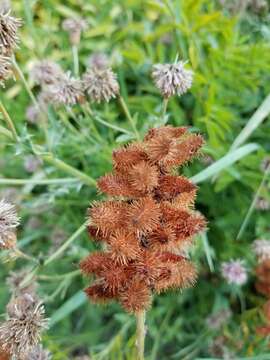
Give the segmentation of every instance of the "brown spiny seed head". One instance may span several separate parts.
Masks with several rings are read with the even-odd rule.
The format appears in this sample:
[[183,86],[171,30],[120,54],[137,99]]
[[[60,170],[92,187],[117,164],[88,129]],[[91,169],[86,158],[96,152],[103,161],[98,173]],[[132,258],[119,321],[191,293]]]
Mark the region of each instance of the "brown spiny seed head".
[[143,148],[140,144],[132,144],[122,148],[118,149],[114,151],[112,156],[113,158],[113,162],[114,168],[116,171],[123,172],[125,173],[127,169],[128,169],[142,161],[147,161],[148,158],[146,153]]
[[139,241],[136,236],[132,233],[128,232],[124,229],[120,229],[113,233],[110,237],[108,241],[109,245],[108,250],[115,261],[126,265],[129,261],[137,259],[141,251]]
[[104,288],[109,290],[116,297],[128,281],[133,275],[134,274],[134,270],[132,267],[128,267],[118,262],[113,262],[110,266],[106,266],[106,268],[101,272],[100,276],[104,284]]
[[93,285],[84,290],[86,294],[92,302],[99,304],[104,304],[108,302],[109,301],[113,300],[114,296],[112,292],[107,288],[106,289],[102,283],[94,283]]
[[93,240],[100,241],[106,241],[107,238],[105,234],[102,230],[92,225],[89,225],[87,228],[89,237],[93,239]]
[[132,167],[128,172],[129,177],[132,187],[133,188],[137,190],[138,192],[146,195],[149,192],[155,187],[157,186],[158,182],[158,170],[156,166],[151,165],[147,162],[146,161],[142,161],[138,163],[132,166]]
[[159,197],[165,200],[171,200],[180,194],[184,193],[188,193],[196,191],[196,186],[190,181],[185,177],[183,176],[164,175],[160,177],[158,186],[157,193]]
[[113,266],[113,261],[111,257],[107,253],[103,252],[93,252],[88,256],[80,262],[80,267],[82,272],[87,275],[95,274],[96,275],[101,275],[104,271],[105,270]]
[[16,18],[10,15],[10,11],[9,11],[5,13],[1,12],[0,15],[0,54],[5,55],[11,55],[11,54],[15,49],[18,45],[19,41],[18,33],[18,29],[22,26],[22,22],[21,19]]
[[103,201],[105,202],[94,203],[89,210],[89,214],[92,224],[103,231],[105,234],[116,230],[126,225],[126,218],[127,206],[124,202],[118,201]]
[[174,138],[177,139],[181,136],[187,133],[187,127],[175,127],[168,125],[166,126],[155,128],[150,129],[146,135],[144,139],[144,141],[147,141],[153,138],[162,137],[168,137],[172,139]]
[[2,349],[1,344],[0,345],[0,360],[10,360],[11,358],[11,356],[9,352]]
[[165,250],[169,249],[174,246],[176,239],[176,235],[173,227],[169,225],[165,224],[162,224],[157,227],[154,231],[150,233],[148,237],[149,239],[149,246],[154,249],[159,250]]
[[158,225],[161,214],[160,207],[159,209],[159,204],[154,201],[151,197],[145,197],[138,200],[132,202],[127,209],[127,223],[130,230],[139,233],[144,233],[152,230]]
[[196,197],[197,188],[189,192],[184,192],[180,194],[175,198],[173,199],[172,204],[175,208],[180,209],[184,209],[193,208],[194,206],[195,201]]
[[98,187],[101,192],[105,193],[110,196],[120,196],[129,197],[134,196],[134,192],[131,187],[131,185],[127,176],[128,175],[120,174],[107,174],[99,179],[98,182]]
[[204,217],[199,213],[198,212],[194,212],[186,219],[182,218],[184,219],[179,218],[179,223],[177,223],[175,228],[176,234],[179,239],[183,239],[188,238],[200,233],[201,232],[206,228],[206,221]]
[[121,293],[119,297],[120,302],[123,307],[127,312],[132,313],[136,313],[145,310],[149,309],[151,305],[152,297],[151,292],[147,285],[140,279],[133,279]]

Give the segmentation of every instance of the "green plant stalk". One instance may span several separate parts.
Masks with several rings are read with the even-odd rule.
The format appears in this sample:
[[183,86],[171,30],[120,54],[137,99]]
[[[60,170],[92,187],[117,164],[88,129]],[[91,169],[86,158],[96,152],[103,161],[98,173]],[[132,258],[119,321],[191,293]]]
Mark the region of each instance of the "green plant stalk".
[[7,137],[12,140],[14,140],[14,138],[12,132],[7,129],[4,127],[0,125],[0,134],[1,134]]
[[163,102],[162,111],[162,120],[165,118],[168,104],[169,99],[168,98],[164,98]]
[[0,110],[3,115],[3,117],[12,134],[13,139],[17,142],[19,142],[19,138],[14,124],[11,118],[8,113],[0,99]]
[[74,68],[74,75],[77,77],[79,77],[79,64],[78,47],[76,45],[72,45],[73,64]]
[[144,360],[144,353],[145,333],[145,311],[143,310],[136,314],[136,319],[137,327],[136,336],[137,356],[137,360]]
[[41,180],[43,179],[16,179],[0,178],[0,185],[19,185],[17,186],[30,184],[43,185],[55,185],[69,183],[73,183],[78,182],[78,180],[73,178],[45,179]]
[[131,128],[132,126],[134,132],[137,139],[138,140],[140,140],[140,136],[136,127],[133,119],[130,113],[127,105],[123,97],[121,96],[118,97],[119,101],[120,105],[121,105],[122,109],[131,125]]
[[258,188],[251,204],[242,223],[242,224],[236,238],[236,240],[239,240],[243,233],[246,227],[253,212],[257,201],[260,195],[260,193],[265,183],[270,172],[270,164],[265,171],[264,175],[260,184]]
[[39,264],[39,261],[35,258],[25,253],[16,247],[12,249],[13,252],[17,257],[26,259],[27,260],[34,262],[34,263]]
[[52,154],[48,155],[44,155],[40,155],[44,161],[53,165],[60,170],[61,170],[74,176],[82,182],[87,185],[92,186],[96,186],[96,180],[91,177],[71,166],[67,164],[61,160],[54,157],[53,156]]
[[41,275],[43,274],[38,275],[38,279],[40,280],[49,281],[57,281],[62,279],[74,277],[81,274],[81,272],[80,270],[76,270],[71,272],[59,275],[51,275],[53,276],[47,275]]
[[46,266],[60,256],[72,243],[80,234],[84,232],[87,225],[88,221],[86,221],[68,238],[64,244],[54,253],[44,262],[44,266]]

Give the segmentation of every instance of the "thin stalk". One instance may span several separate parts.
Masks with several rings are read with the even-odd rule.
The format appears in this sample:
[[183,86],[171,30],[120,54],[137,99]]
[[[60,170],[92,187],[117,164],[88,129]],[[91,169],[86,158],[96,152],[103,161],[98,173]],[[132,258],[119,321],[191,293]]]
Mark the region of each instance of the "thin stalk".
[[12,62],[15,69],[23,84],[27,92],[33,103],[36,107],[40,108],[40,107],[37,101],[35,96],[29,86],[22,71],[19,66],[17,62],[16,61],[15,56],[12,57]]
[[67,278],[74,277],[81,274],[81,272],[80,270],[76,270],[71,272],[59,275],[51,275],[53,276],[47,275],[41,275],[43,274],[38,275],[38,279],[40,280],[47,281],[56,281]]
[[25,253],[16,247],[12,249],[13,252],[17,257],[26,259],[30,261],[35,262],[37,264],[39,264],[39,261],[35,258]]
[[69,183],[73,183],[78,182],[78,180],[73,178],[45,179],[16,179],[0,178],[0,185],[26,185],[30,184],[43,185],[53,185]]
[[53,165],[60,170],[61,170],[74,176],[82,182],[87,185],[92,186],[96,186],[96,180],[91,177],[71,166],[67,164],[63,161],[59,159],[55,158],[54,158],[52,154],[48,155],[42,155],[41,153],[41,158],[45,161]]
[[7,136],[9,139],[14,140],[14,137],[11,131],[10,131],[4,127],[2,126],[0,126],[0,134]]
[[260,193],[265,183],[270,172],[270,164],[266,169],[264,175],[260,184],[258,188],[251,204],[242,223],[242,224],[236,238],[236,240],[239,240],[243,233],[246,227],[253,212],[257,201],[260,195]]
[[168,104],[168,98],[164,98],[163,102],[162,111],[162,120],[165,118]]
[[144,310],[139,312],[136,315],[136,319],[137,327],[136,336],[137,356],[137,360],[144,360],[144,353],[145,333],[145,312]]
[[16,142],[19,142],[19,138],[14,124],[11,118],[8,113],[0,99],[0,110],[3,115],[3,117],[12,134],[12,136]]
[[124,129],[115,125],[109,123],[103,120],[97,116],[93,117],[94,120],[104,125],[105,126],[114,130],[117,131],[124,133],[128,135],[132,135],[133,137],[133,134],[127,130]]
[[93,112],[89,105],[89,104],[85,103],[87,104],[85,104],[81,106],[84,113],[85,117],[90,116],[90,117],[92,120],[92,127],[96,136],[96,137],[102,144],[104,141],[104,140],[100,134],[97,128],[94,123],[95,117]]
[[72,48],[73,61],[74,71],[74,75],[77,77],[79,77],[79,64],[78,47],[75,45],[73,45]]
[[44,262],[44,266],[48,265],[50,263],[60,256],[72,243],[75,239],[76,240],[79,235],[84,232],[88,221],[86,221],[67,239],[65,243],[63,243],[61,247],[54,253]]
[[130,113],[127,105],[123,97],[121,96],[119,96],[119,102],[122,108],[122,109],[131,125],[131,127],[132,127],[137,139],[140,140],[140,136],[136,127],[133,119]]

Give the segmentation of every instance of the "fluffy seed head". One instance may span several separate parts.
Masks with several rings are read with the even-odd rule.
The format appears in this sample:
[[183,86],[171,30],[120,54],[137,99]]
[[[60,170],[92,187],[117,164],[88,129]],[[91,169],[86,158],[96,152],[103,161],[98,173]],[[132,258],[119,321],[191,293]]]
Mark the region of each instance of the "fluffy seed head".
[[46,90],[48,94],[50,94],[52,102],[56,105],[65,105],[72,106],[78,103],[82,103],[84,100],[84,96],[82,88],[82,84],[80,80],[72,77],[70,73],[65,73],[59,80],[52,84],[48,86]]
[[261,262],[267,259],[270,259],[270,242],[269,240],[261,239],[257,239],[259,240],[255,240],[252,245],[252,248],[254,252],[258,258],[259,261]]
[[5,13],[3,12],[0,13],[0,54],[6,55],[10,55],[13,51],[18,45],[19,41],[18,32],[18,28],[22,25],[22,21],[21,20],[11,16],[9,11]]
[[221,266],[221,269],[222,275],[226,281],[230,284],[240,285],[238,286],[244,285],[247,281],[248,277],[247,270],[244,264],[243,260],[242,260],[236,259],[238,260],[231,260],[227,262],[223,262]]
[[70,39],[70,43],[73,45],[77,45],[81,42],[80,41],[81,32],[86,30],[88,26],[86,20],[81,18],[68,18],[63,21],[62,26],[63,30],[67,31],[69,34]]
[[193,71],[185,69],[186,62],[180,61],[174,64],[158,64],[153,66],[152,75],[156,86],[160,91],[162,95],[166,98],[176,95],[180,96],[188,91],[192,84],[193,76]]
[[231,310],[226,308],[225,308],[207,317],[206,322],[209,328],[213,330],[218,330],[231,318],[232,314]]
[[16,237],[14,233],[15,228],[19,225],[19,219],[16,212],[15,206],[11,204],[3,199],[1,199],[0,202],[0,247],[5,248],[10,248],[14,241],[16,242]]
[[38,62],[34,65],[30,74],[30,75],[34,82],[35,82],[39,85],[47,85],[52,84],[56,82],[60,79],[61,79],[63,75],[63,71],[60,66],[56,63],[50,60],[43,60],[39,62]]
[[12,72],[11,69],[11,65],[10,58],[7,57],[0,54],[0,86],[4,87],[5,83],[4,85],[5,82],[10,76]]
[[49,351],[45,349],[43,349],[42,345],[38,345],[34,347],[33,348],[28,354],[27,354],[22,358],[20,359],[23,360],[49,360],[51,359],[51,355]]
[[41,302],[37,301],[27,294],[25,294],[20,297],[15,299],[9,311],[9,317],[0,327],[0,341],[4,350],[10,351],[13,356],[21,356],[27,353],[40,342],[42,331],[48,327],[48,320],[44,316],[45,312],[44,307]]
[[26,293],[31,295],[34,294],[37,287],[37,282],[36,284],[35,280],[33,281],[29,284],[22,286],[21,285],[29,272],[26,270],[19,270],[21,271],[10,272],[7,278],[6,283],[11,293],[16,296],[19,296]]
[[89,68],[83,77],[83,82],[84,88],[88,95],[91,101],[99,103],[103,101],[107,102],[111,99],[116,97],[119,93],[119,86],[116,75],[111,68],[101,68],[95,67],[93,68]]

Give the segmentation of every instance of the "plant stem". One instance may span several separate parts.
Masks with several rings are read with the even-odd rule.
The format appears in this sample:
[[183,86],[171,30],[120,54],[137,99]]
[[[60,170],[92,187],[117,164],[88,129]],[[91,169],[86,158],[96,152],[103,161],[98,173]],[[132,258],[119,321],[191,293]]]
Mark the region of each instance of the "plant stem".
[[48,265],[50,263],[60,256],[70,245],[82,232],[84,232],[87,225],[88,221],[86,221],[72,234],[60,248],[54,253],[44,262],[44,266]]
[[8,137],[9,139],[13,140],[14,138],[12,132],[5,128],[6,127],[0,126],[0,133]]
[[16,247],[13,250],[12,248],[13,253],[20,258],[23,258],[33,262],[37,264],[39,264],[39,261],[35,258],[25,253]]
[[77,77],[79,77],[79,62],[78,51],[78,47],[75,45],[73,45],[72,48],[73,61],[74,67],[74,75]]
[[18,142],[19,142],[19,138],[15,127],[13,122],[8,113],[0,99],[0,110],[3,115],[4,120],[6,121],[7,125],[9,128],[15,141]]
[[145,311],[143,310],[136,314],[137,329],[136,333],[136,337],[137,355],[137,360],[144,360],[144,352],[145,332]]
[[56,158],[54,158],[52,154],[46,155],[42,155],[41,153],[41,158],[45,161],[53,165],[57,168],[76,177],[77,178],[85,184],[91,186],[96,186],[96,180],[91,177],[71,166],[67,164],[61,160]]
[[136,127],[133,119],[130,113],[127,105],[123,97],[121,96],[119,96],[119,102],[125,114],[133,129],[136,136],[137,140],[140,140],[140,136]]
[[36,107],[40,108],[38,103],[35,97],[35,96],[29,86],[22,71],[19,66],[17,62],[16,61],[15,56],[12,57],[12,62],[15,69],[23,84],[27,92],[33,103]]
[[164,117],[165,119],[168,103],[168,98],[164,98],[163,102],[162,111],[162,120],[164,120]]
[[0,178],[0,185],[24,185],[28,184],[45,185],[54,185],[61,184],[78,182],[78,180],[73,178],[45,179],[16,179]]

